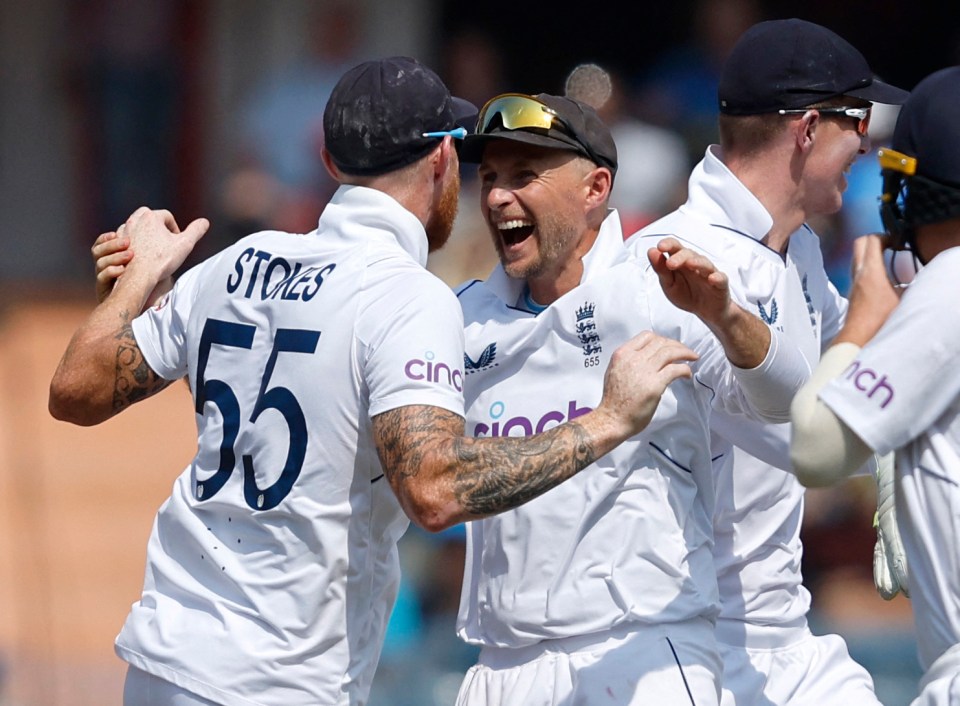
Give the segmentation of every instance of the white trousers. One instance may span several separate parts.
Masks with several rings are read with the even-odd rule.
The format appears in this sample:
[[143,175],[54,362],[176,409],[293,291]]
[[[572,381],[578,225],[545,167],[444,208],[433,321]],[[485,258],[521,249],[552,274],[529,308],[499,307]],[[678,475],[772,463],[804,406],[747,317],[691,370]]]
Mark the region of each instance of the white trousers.
[[[866,669],[852,659],[842,638],[836,635],[814,636],[805,625],[790,633],[777,630],[764,633],[762,629],[749,634],[748,646],[726,644],[723,620],[718,627],[718,644],[723,661],[722,706],[882,706],[874,691],[873,681]],[[765,633],[770,639],[763,640]]]
[[719,698],[719,678],[722,669],[711,623],[704,619],[660,626],[627,625],[603,633],[547,641],[518,649],[483,647],[478,663],[467,672],[458,696],[457,706],[608,706],[717,706]]

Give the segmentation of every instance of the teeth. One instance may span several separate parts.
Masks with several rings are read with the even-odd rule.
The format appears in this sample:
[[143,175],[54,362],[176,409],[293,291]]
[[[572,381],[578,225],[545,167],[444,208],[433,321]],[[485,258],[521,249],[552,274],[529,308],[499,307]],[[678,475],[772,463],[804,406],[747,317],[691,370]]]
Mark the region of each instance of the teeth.
[[520,219],[514,219],[512,220],[504,221],[497,224],[497,228],[501,231],[511,229],[532,225],[532,223],[526,220]]

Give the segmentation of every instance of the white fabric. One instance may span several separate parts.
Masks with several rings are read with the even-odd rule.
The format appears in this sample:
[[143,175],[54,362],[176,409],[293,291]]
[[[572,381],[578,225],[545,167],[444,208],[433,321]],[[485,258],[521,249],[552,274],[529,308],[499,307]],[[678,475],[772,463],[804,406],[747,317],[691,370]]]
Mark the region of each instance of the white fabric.
[[[767,629],[775,640],[779,625],[805,625],[811,597],[802,583],[800,535],[804,490],[789,469],[789,425],[763,425],[741,419],[726,419],[715,413],[711,422],[717,506],[713,522],[715,542],[713,553],[717,569],[721,607],[719,623],[727,623],[731,634]],[[785,257],[762,243],[774,221],[758,199],[722,164],[717,146],[711,146],[688,180],[688,200],[682,207],[632,236],[627,245],[640,253],[668,234],[708,256],[729,277],[735,298],[746,308],[755,313],[800,349],[812,368],[826,343],[838,333],[848,306],[825,274],[818,238],[806,224],[791,235]],[[757,694],[742,694],[744,704]]]
[[476,665],[468,671],[458,695],[457,706],[483,705],[488,706],[594,706],[598,704],[613,706],[643,706],[654,704],[709,706],[718,702],[720,664],[711,623],[703,618],[685,623],[643,627],[628,625],[603,633],[575,638],[546,641],[525,649],[484,648]]
[[874,693],[873,681],[868,672],[850,658],[845,642],[837,635],[814,636],[805,628],[799,628],[794,641],[789,634],[782,634],[765,647],[726,644],[718,635],[718,643],[724,666],[721,706],[782,706],[786,704],[816,705],[833,703],[854,706],[881,705]]
[[[604,373],[613,350],[644,328],[681,340],[701,354],[693,380],[678,380],[668,388],[649,427],[568,481],[514,511],[467,525],[468,551],[458,624],[459,636],[474,644],[518,648],[548,640],[600,633],[624,624],[653,625],[715,617],[717,610],[716,582],[710,551],[713,488],[707,434],[710,405],[745,411],[754,409],[744,390],[763,400],[773,379],[805,379],[807,364],[793,349],[774,345],[762,368],[769,376],[731,369],[717,341],[699,320],[669,305],[645,256],[643,260],[626,259],[616,216],[611,214],[587,258],[582,284],[536,315],[515,307],[522,284],[507,277],[499,266],[486,282],[468,284],[460,293],[466,328],[465,392],[468,433],[478,436],[532,434],[581,414],[599,404]],[[780,414],[792,393],[782,393]]]
[[820,391],[821,400],[851,429],[880,454],[896,448],[896,508],[900,532],[910,567],[910,590],[921,666],[925,669],[960,640],[960,552],[956,543],[960,533],[960,378],[955,373],[956,352],[960,349],[960,313],[952,296],[960,266],[960,248],[954,248],[937,255],[917,276],[886,323],[845,372]]
[[129,665],[124,683],[123,706],[216,706],[214,702],[199,696],[170,682],[138,669]]
[[[263,706],[364,704],[400,579],[396,543],[409,523],[384,477],[372,439],[371,416],[408,404],[434,405],[462,415],[462,314],[450,289],[424,269],[427,238],[418,220],[384,193],[359,187],[342,187],[324,212],[317,231],[304,235],[270,232],[250,235],[188,272],[178,281],[166,304],[134,320],[134,332],[148,364],[166,379],[188,374],[194,397],[205,390],[206,403],[198,410],[198,451],[158,513],[149,542],[144,590],[116,641],[117,654],[137,667],[218,702]],[[214,478],[225,446],[227,452],[226,481],[218,490]],[[298,470],[287,494],[275,491]],[[226,322],[217,338],[203,339],[216,331],[215,319]]]
[[953,646],[937,658],[920,680],[920,693],[910,706],[956,706],[960,701],[960,643]]

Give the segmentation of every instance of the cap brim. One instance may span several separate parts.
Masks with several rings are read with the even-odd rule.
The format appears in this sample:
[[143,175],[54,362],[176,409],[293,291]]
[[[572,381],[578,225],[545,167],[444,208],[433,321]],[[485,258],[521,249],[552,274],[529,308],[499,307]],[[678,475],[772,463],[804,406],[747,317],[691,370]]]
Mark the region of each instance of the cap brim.
[[581,146],[547,135],[535,133],[524,130],[503,130],[481,135],[473,134],[466,137],[460,147],[459,157],[462,162],[475,163],[481,162],[485,147],[490,141],[501,140],[507,140],[529,144],[546,148],[573,151],[585,156],[585,152]]
[[908,91],[890,85],[878,80],[874,80],[870,85],[852,90],[845,91],[843,95],[859,98],[873,102],[894,105],[902,105],[910,95]]

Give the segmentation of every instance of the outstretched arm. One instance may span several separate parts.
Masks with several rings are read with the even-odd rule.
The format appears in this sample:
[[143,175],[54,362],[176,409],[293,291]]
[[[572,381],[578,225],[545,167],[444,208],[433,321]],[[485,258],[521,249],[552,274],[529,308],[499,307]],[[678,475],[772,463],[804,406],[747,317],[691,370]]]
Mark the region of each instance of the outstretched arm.
[[170,276],[181,265],[210,224],[204,219],[195,220],[183,233],[179,233],[169,212],[140,208],[130,217],[122,228],[137,253],[126,266],[123,276],[72,337],[51,382],[48,409],[55,418],[83,425],[97,424],[115,415],[133,403],[159,392],[170,383],[155,374],[146,363],[133,335],[131,322],[140,312],[157,284]]
[[747,312],[730,298],[728,277],[718,270],[710,260],[703,255],[683,246],[675,238],[665,238],[648,251],[648,257],[659,278],[664,293],[675,306],[698,316],[718,339],[731,363],[740,368],[750,369],[759,366],[765,359],[771,344],[771,331],[759,318]]
[[592,412],[533,437],[464,438],[464,418],[446,410],[430,406],[405,406],[377,415],[373,420],[374,440],[388,479],[405,511],[418,525],[435,532],[456,523],[481,518],[517,507],[568,479],[626,439],[642,431],[652,419],[664,390],[674,379],[692,376],[686,361],[696,360],[696,354],[681,343],[645,331],[619,348],[613,355],[605,377],[603,397],[599,406]]

